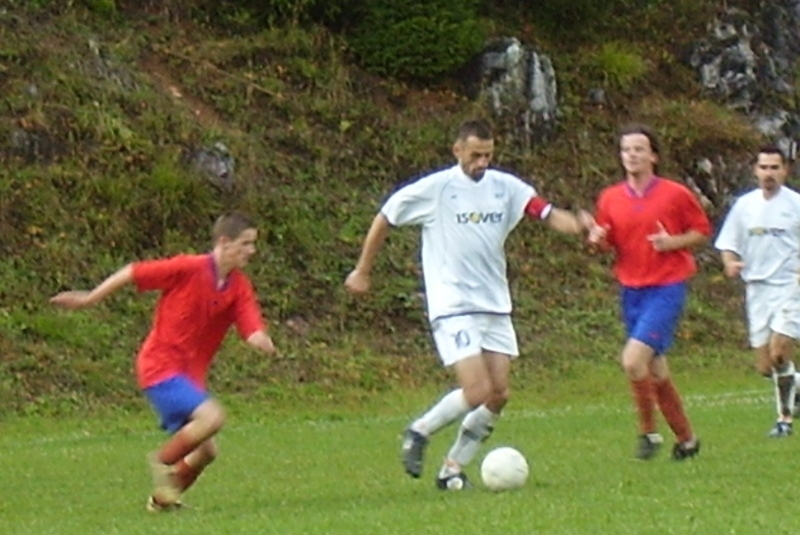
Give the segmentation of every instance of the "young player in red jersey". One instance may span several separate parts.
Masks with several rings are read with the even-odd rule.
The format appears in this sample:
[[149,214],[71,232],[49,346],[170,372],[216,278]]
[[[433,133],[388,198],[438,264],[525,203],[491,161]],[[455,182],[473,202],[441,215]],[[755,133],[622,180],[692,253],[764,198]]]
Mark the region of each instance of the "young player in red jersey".
[[234,324],[239,334],[247,343],[265,353],[275,352],[249,280],[242,270],[254,253],[257,230],[248,218],[238,213],[222,215],[215,223],[212,233],[214,246],[211,253],[200,255],[181,255],[164,259],[139,261],[125,266],[90,291],[65,291],[53,297],[51,303],[70,309],[92,306],[124,286],[133,283],[139,291],[161,291],[151,330],[138,353],[136,361],[137,382],[161,418],[161,426],[173,436],[149,457],[155,487],[146,504],[151,511],[170,510],[180,505],[180,496],[216,457],[217,449],[213,438],[225,423],[221,405],[208,394],[206,378],[209,367],[229,327]]
[[630,383],[639,417],[640,434],[636,456],[641,459],[651,459],[663,441],[655,426],[655,408],[657,404],[677,439],[671,456],[678,461],[699,453],[700,444],[683,409],[680,396],[670,377],[665,354],[670,345],[684,305],[688,280],[696,271],[695,261],[690,249],[706,243],[711,230],[710,222],[693,193],[683,185],[656,175],[659,152],[658,141],[651,129],[643,125],[631,125],[622,130],[619,140],[620,158],[625,174],[624,180],[603,190],[598,198],[595,217],[596,222],[589,235],[589,242],[601,249],[611,249],[615,254],[613,271],[621,286],[621,308],[628,338],[622,350],[621,361]]

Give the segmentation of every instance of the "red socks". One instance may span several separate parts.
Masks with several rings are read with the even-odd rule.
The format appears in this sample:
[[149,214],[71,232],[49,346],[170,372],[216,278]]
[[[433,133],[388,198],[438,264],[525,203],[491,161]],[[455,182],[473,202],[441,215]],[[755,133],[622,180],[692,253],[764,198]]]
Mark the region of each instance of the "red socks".
[[691,440],[693,433],[688,419],[685,414],[680,396],[670,378],[663,381],[657,381],[654,385],[657,403],[668,425],[681,443]]
[[640,434],[654,433],[656,429],[655,420],[655,394],[653,381],[648,377],[638,381],[631,380],[630,383],[635,405],[638,413],[639,418]]
[[183,434],[179,431],[169,440],[162,446],[158,453],[158,458],[161,463],[168,465],[173,465],[182,459],[197,447],[197,444],[185,438]]
[[202,469],[198,469],[189,465],[184,459],[182,459],[176,463],[174,477],[177,482],[182,493],[193,484],[202,471]]

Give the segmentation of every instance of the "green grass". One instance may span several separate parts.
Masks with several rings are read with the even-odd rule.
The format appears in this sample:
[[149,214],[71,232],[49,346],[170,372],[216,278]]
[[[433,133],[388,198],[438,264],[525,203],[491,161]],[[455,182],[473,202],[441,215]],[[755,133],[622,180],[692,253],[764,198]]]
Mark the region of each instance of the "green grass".
[[[531,479],[520,491],[497,494],[478,488],[459,493],[441,493],[433,488],[431,479],[436,461],[448,447],[455,429],[447,429],[432,439],[425,478],[417,481],[403,475],[398,462],[399,433],[410,417],[438,395],[432,388],[379,395],[358,408],[321,404],[315,407],[253,406],[238,398],[223,399],[229,410],[229,424],[219,437],[221,456],[186,497],[191,509],[168,515],[148,515],[143,506],[149,483],[143,455],[162,440],[147,413],[126,414],[109,411],[106,416],[80,420],[17,418],[4,421],[1,436],[3,494],[0,509],[4,534],[271,533],[282,534],[387,533],[450,534],[454,533],[647,534],[793,533],[794,527],[781,519],[776,505],[793,497],[796,486],[788,460],[795,454],[797,439],[769,440],[765,434],[772,420],[772,401],[766,382],[742,370],[715,371],[699,370],[676,378],[685,395],[688,411],[704,443],[700,458],[682,463],[670,462],[666,451],[649,464],[632,460],[635,424],[624,379],[605,365],[591,370],[591,379],[555,383],[543,394],[518,391],[489,445],[511,444],[525,453],[531,465]],[[467,472],[477,480],[477,464]]]

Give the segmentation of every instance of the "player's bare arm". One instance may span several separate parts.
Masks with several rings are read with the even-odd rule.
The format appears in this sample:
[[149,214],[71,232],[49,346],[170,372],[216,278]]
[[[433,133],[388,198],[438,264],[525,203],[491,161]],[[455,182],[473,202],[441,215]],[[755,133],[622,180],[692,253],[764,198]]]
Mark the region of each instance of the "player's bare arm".
[[567,210],[553,207],[546,218],[546,222],[549,227],[559,232],[570,234],[581,234],[590,230],[594,224],[594,219],[588,212],[581,210],[576,214]]
[[390,225],[384,214],[380,213],[375,216],[363,244],[361,254],[355,268],[347,277],[345,282],[345,286],[348,291],[353,294],[362,294],[368,292],[370,285],[370,275],[375,259],[387,236],[390,228]]
[[91,291],[68,291],[60,293],[50,299],[50,303],[69,309],[77,309],[95,305],[106,297],[133,281],[133,269],[130,263],[107,278]]
[[723,265],[724,274],[729,277],[738,277],[741,273],[744,267],[744,263],[739,255],[733,251],[725,250],[720,252]]
[[265,353],[272,354],[276,351],[271,337],[265,331],[257,331],[249,336],[246,340],[248,344]]

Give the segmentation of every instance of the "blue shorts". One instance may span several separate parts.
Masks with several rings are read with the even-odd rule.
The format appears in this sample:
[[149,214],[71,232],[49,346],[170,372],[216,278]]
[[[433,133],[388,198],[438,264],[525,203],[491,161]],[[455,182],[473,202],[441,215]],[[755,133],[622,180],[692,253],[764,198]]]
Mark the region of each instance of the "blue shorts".
[[172,434],[188,422],[191,415],[197,407],[210,398],[209,394],[200,388],[184,375],[178,375],[144,389],[144,392],[161,419],[161,427]]
[[654,349],[656,356],[664,354],[672,343],[675,331],[684,306],[686,296],[687,286],[685,282],[681,282],[664,286],[654,286],[639,288],[622,287],[621,294],[621,307],[627,336],[643,343]]

